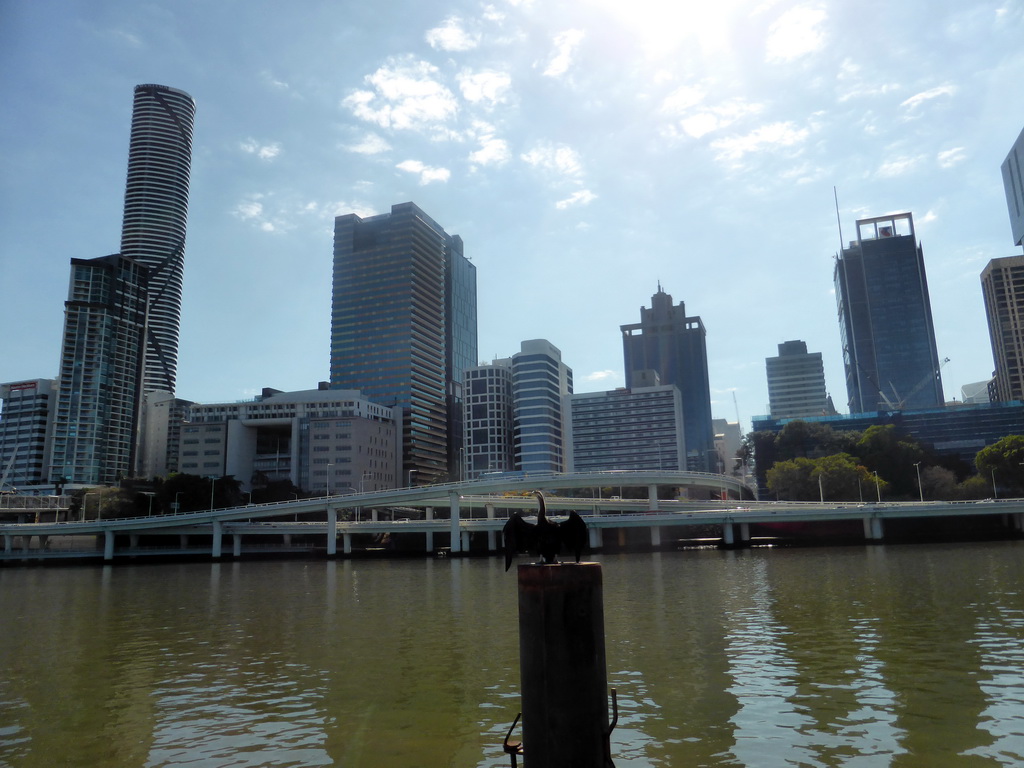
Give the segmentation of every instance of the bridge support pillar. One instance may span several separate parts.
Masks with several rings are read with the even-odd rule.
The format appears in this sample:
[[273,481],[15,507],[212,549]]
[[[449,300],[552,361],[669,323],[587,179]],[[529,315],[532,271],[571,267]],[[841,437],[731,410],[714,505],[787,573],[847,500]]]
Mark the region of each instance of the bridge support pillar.
[[352,552],[352,537],[350,533],[343,533],[343,553],[349,556]]
[[655,483],[647,486],[649,505],[651,510],[659,510],[658,487]]
[[866,539],[870,541],[880,541],[884,538],[882,520],[877,517],[863,517],[864,534]]
[[105,561],[109,561],[113,560],[115,536],[113,530],[107,530],[103,532],[105,537],[104,542],[104,553],[103,558]]
[[371,519],[374,523],[378,521],[378,510],[375,506],[374,508],[371,508]]
[[651,530],[651,546],[656,548],[661,546],[661,530],[660,526],[652,526],[650,530]]
[[4,533],[4,550],[5,554],[10,554],[13,549],[13,536],[7,533]]
[[179,534],[179,544],[182,549],[188,549],[188,542],[189,538],[187,534]]
[[[487,546],[488,552],[494,552],[497,548],[496,543],[497,535],[496,531],[491,530],[487,532]],[[491,520],[495,519],[495,506],[491,503],[485,504],[486,515],[487,519]]]
[[328,508],[327,513],[327,525],[326,548],[327,556],[332,557],[336,555],[337,551],[337,510],[333,508]]
[[600,549],[602,544],[604,543],[601,539],[601,529],[594,525],[589,525],[587,528],[587,538],[591,541],[589,541],[591,549]]
[[48,548],[49,537],[46,535],[39,535],[39,550],[47,550]]
[[725,522],[723,525],[722,546],[731,547],[735,545],[734,524],[731,522]]
[[239,558],[241,555],[242,542],[242,538],[241,534],[233,533],[232,536],[232,553],[234,558]]
[[450,551],[453,555],[462,553],[462,544],[460,532],[460,514],[459,499],[458,492],[449,492],[450,508]]
[[129,533],[129,545],[131,550],[135,550],[138,548],[139,540],[139,533]]
[[223,524],[218,520],[214,520],[212,523],[212,549],[211,554],[214,559],[219,559],[222,555]]
[[740,523],[740,541],[743,543],[750,543],[750,531],[748,523]]
[[[427,531],[425,535],[426,539],[426,553],[434,553],[434,541],[433,537],[434,535],[432,531]],[[433,516],[433,507],[425,507],[425,520],[429,521],[434,519]]]

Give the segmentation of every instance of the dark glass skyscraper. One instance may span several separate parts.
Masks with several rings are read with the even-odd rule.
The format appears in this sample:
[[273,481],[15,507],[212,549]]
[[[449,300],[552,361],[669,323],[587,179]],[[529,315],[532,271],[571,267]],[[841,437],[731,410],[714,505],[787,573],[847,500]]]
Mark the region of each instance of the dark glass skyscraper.
[[166,86],[148,84],[135,87],[122,232],[121,254],[146,268],[149,275],[149,311],[145,361],[144,390],[174,392],[176,377],[192,143],[195,103],[189,94]]
[[477,364],[476,283],[475,266],[463,256],[462,238],[450,235],[413,203],[394,204],[390,213],[364,218],[351,214],[335,218],[331,348],[331,387],[360,390],[367,398],[384,405],[399,405],[403,412],[403,479],[422,484],[447,476],[454,478],[462,475],[462,391],[464,371]]
[[678,386],[682,399],[687,469],[698,471],[715,471],[719,469],[715,451],[706,347],[706,331],[699,316],[687,317],[684,303],[673,306],[672,296],[664,292],[659,285],[650,309],[641,307],[641,323],[620,326],[623,339],[626,388],[649,386],[651,382],[641,382],[638,373],[651,369],[658,374],[658,384]]
[[922,249],[916,240],[912,214],[902,213],[856,221],[857,236],[836,260],[834,274],[848,395],[848,405],[850,413],[936,407],[944,402]]

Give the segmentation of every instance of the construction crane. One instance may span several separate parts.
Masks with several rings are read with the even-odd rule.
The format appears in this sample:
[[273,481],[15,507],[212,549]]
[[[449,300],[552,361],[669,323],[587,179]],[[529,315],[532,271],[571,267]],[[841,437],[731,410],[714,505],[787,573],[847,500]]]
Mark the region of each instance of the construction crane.
[[879,389],[879,394],[886,403],[890,410],[902,411],[908,401],[924,388],[928,383],[933,382],[938,378],[943,367],[951,360],[948,357],[943,359],[939,366],[933,371],[927,375],[914,387],[910,391],[906,396],[901,399],[890,381],[890,386],[893,390],[894,395],[899,399],[894,403]]

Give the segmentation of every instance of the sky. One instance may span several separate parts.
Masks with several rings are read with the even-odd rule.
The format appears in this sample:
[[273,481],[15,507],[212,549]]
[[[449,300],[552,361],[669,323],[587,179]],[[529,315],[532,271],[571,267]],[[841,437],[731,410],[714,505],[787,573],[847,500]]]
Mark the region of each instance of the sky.
[[102,257],[119,249],[133,87],[151,82],[186,90],[197,102],[176,395],[202,403],[250,399],[265,387],[301,391],[329,378],[333,216],[386,214],[395,203],[413,201],[452,235],[460,235],[477,270],[480,361],[511,356],[523,340],[545,338],[559,348],[580,393],[624,385],[621,325],[637,322],[659,286],[705,325],[713,414],[750,429],[750,416],[769,412],[765,363],[783,341],[799,339],[823,355],[827,388],[843,412],[846,394],[832,273],[839,244],[854,237],[856,219],[911,211],[924,253],[946,400],[960,397],[960,386],[989,378],[993,365],[979,277],[988,260],[1015,254],[999,167],[1024,125],[1024,5],[1017,0],[714,0],[412,1],[271,0],[0,0],[0,382],[57,376],[70,259]]

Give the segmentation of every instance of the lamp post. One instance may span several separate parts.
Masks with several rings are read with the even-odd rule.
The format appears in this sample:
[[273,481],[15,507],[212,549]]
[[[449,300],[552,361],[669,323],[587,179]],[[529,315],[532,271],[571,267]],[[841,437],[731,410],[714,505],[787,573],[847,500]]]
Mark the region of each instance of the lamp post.
[[180,509],[180,504],[178,500],[183,491],[179,491],[175,493],[174,508],[174,513],[177,515]]
[[916,462],[914,465],[917,471],[917,477],[919,489],[919,493],[920,501],[923,502],[923,488],[921,479],[920,466],[920,462]]
[[881,501],[880,490],[880,483],[877,471],[873,472],[876,485],[876,490],[877,500],[880,504]]
[[992,468],[991,472],[993,489],[993,497],[998,500],[998,490],[996,485],[995,472],[995,468]]
[[333,465],[332,463],[328,463],[327,466],[326,494],[330,498],[330,478]]
[[211,483],[210,508],[211,513],[214,507],[214,493],[216,478],[212,476],[210,477]]
[[818,477],[819,492],[820,498],[821,503],[824,503],[823,481],[822,477],[822,473],[819,472]]

